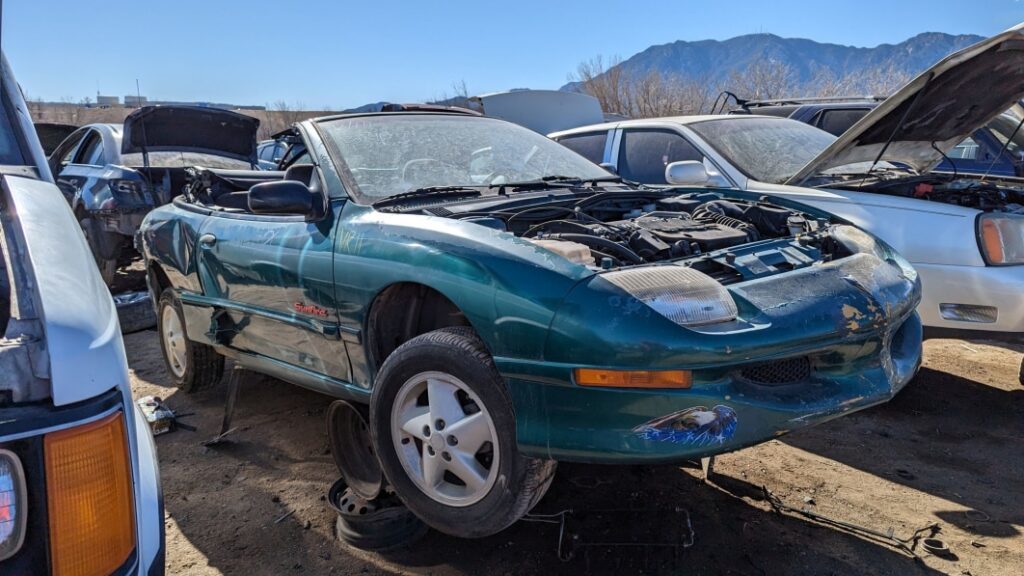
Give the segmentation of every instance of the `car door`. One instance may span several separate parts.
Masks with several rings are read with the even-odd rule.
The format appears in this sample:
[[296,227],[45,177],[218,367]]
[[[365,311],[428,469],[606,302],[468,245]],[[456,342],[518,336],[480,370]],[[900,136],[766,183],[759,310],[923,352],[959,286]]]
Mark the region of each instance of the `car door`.
[[83,130],[81,141],[69,157],[71,161],[65,162],[61,159],[61,170],[57,178],[58,185],[71,202],[72,207],[76,209],[81,206],[88,210],[98,209],[102,201],[110,195],[102,176],[105,151],[102,135],[94,129]]
[[[210,211],[200,228],[198,236],[198,267],[206,303],[218,309],[213,318],[218,342],[242,353],[256,355],[345,382],[350,381],[349,363],[339,332],[333,277],[333,228],[344,201],[336,200],[323,217],[313,221],[298,215],[260,215],[237,211]],[[301,175],[321,190],[320,179],[312,165],[300,165],[290,168],[285,178],[302,180]]]
[[78,185],[77,180],[71,176],[64,176],[64,171],[72,162],[79,147],[89,130],[87,128],[76,131],[62,142],[53,152],[49,158],[50,169],[60,190],[70,204],[77,195]]
[[652,185],[667,185],[665,169],[669,163],[682,161],[698,161],[703,163],[709,174],[709,184],[713,186],[733,186],[713,161],[705,156],[702,151],[684,136],[672,128],[650,127],[628,127],[621,130],[621,134],[616,138],[617,148],[614,152],[614,162],[617,173],[626,180]]
[[574,151],[596,164],[602,164],[610,161],[609,152],[611,140],[608,137],[611,132],[606,130],[595,132],[574,133],[559,137],[557,140],[560,144]]

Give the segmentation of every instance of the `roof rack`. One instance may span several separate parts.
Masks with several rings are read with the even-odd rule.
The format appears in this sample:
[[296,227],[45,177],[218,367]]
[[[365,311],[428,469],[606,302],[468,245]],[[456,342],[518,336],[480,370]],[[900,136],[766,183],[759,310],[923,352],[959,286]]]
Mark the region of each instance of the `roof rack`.
[[827,103],[857,101],[879,102],[885,100],[886,96],[867,95],[861,96],[812,97],[778,98],[774,99],[750,100],[743,103],[744,107],[772,106],[785,105],[796,105],[818,103]]

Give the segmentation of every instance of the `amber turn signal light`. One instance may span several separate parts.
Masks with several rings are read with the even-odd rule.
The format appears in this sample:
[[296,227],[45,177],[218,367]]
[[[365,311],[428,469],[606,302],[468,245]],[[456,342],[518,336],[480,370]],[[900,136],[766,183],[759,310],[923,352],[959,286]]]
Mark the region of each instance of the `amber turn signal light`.
[[79,576],[108,574],[119,568],[129,557],[135,547],[135,534],[132,484],[124,415],[119,412],[95,422],[47,434],[44,443],[52,572],[53,576]]
[[681,389],[690,388],[692,384],[692,372],[680,370],[658,371],[625,371],[582,368],[576,368],[575,373],[576,383],[581,386],[659,389]]

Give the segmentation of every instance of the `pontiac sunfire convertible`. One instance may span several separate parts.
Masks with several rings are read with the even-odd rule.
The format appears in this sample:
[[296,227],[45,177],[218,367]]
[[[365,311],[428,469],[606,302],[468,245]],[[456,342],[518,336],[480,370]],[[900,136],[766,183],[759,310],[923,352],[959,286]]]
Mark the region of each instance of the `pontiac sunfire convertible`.
[[177,384],[188,391],[215,384],[221,376],[224,359],[339,398],[369,404],[372,440],[384,474],[400,498],[428,524],[448,534],[474,538],[499,532],[525,514],[546,493],[558,460],[629,464],[678,462],[739,449],[888,400],[916,373],[920,360],[919,282],[913,269],[882,241],[827,214],[794,202],[730,190],[643,189],[629,185],[561,145],[513,124],[465,112],[409,110],[336,116],[301,122],[293,132],[311,164],[292,164],[285,172],[227,171],[195,167],[180,196],[149,214],[140,231],[167,366]]

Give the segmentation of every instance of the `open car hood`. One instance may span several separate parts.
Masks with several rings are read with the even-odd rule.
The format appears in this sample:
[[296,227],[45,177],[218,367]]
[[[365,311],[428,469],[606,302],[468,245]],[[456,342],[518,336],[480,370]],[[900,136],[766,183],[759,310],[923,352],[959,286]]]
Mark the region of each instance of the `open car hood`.
[[[867,114],[785,183],[799,186],[812,176],[836,167],[878,160],[904,164],[920,172],[926,171],[942,161],[942,152],[947,152],[971,134],[1024,97],[1024,23],[950,55],[943,59],[915,78]],[[886,148],[886,143],[891,137],[892,141]]]
[[121,150],[122,154],[165,151],[202,153],[226,157],[256,163],[257,131],[260,123],[258,119],[222,109],[187,106],[148,106],[137,109],[125,118]]

